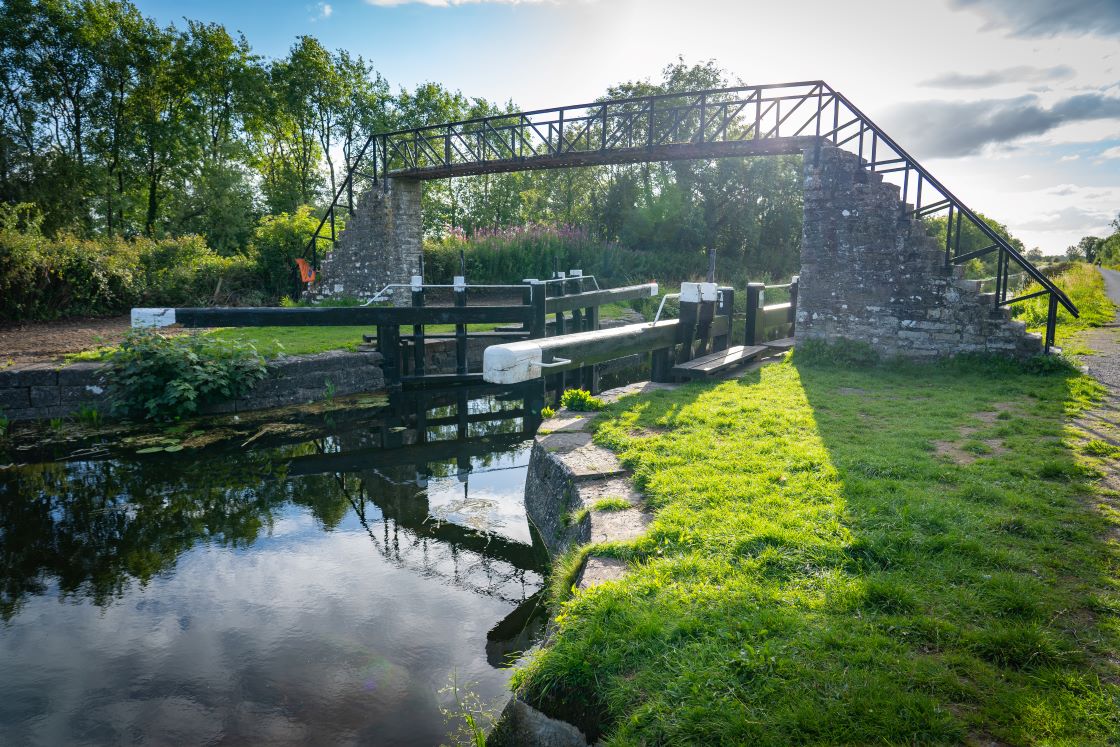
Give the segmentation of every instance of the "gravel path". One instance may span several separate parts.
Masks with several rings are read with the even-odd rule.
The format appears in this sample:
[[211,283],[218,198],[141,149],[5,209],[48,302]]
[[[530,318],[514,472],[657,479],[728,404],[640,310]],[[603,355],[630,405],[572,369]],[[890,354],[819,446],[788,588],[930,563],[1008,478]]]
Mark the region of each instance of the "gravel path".
[[[1109,387],[1114,397],[1120,396],[1120,311],[1111,324],[1090,330],[1086,337],[1088,345],[1096,354],[1085,358],[1083,362],[1086,366],[1089,373]],[[1111,300],[1120,306],[1120,271],[1099,268],[1105,280],[1106,291]]]

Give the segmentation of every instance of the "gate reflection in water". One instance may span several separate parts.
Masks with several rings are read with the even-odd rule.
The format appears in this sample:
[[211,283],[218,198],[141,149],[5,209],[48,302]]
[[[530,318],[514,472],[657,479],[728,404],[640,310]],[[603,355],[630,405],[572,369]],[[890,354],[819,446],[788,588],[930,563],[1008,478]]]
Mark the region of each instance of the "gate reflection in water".
[[478,389],[405,393],[367,416],[293,437],[280,428],[242,448],[243,438],[177,454],[88,456],[0,468],[0,744],[121,743],[307,743],[436,744],[448,730],[438,707],[451,705],[440,691],[453,676],[489,701],[506,693],[507,664],[532,643],[543,622],[538,600],[547,559],[524,518],[523,487],[540,392]]

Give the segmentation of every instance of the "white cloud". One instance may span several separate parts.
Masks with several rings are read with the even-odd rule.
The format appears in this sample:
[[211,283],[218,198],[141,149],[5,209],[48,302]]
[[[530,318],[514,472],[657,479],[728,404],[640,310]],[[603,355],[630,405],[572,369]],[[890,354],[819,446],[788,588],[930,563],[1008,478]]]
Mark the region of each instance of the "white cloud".
[[1120,158],[1120,146],[1115,146],[1105,150],[1098,156],[1102,159],[1107,159]]
[[525,4],[539,4],[548,0],[364,0],[367,4],[380,7],[392,7],[410,4],[419,4],[434,7],[448,7],[483,3],[516,5]]
[[324,2],[318,2],[314,9],[314,13],[310,19],[311,23],[320,20],[324,20],[331,17],[333,13],[333,7],[331,4]]

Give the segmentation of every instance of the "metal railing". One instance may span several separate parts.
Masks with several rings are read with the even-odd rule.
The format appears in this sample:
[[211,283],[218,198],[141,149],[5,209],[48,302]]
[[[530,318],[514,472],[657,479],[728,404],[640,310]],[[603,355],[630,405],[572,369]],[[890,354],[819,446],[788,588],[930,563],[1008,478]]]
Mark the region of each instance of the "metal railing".
[[[865,168],[901,183],[901,222],[947,213],[944,247],[946,267],[996,252],[996,307],[1047,294],[1050,301],[1045,339],[1047,350],[1052,345],[1059,304],[1076,318],[1078,310],[1063,292],[844,96],[820,80],[660,94],[500,115],[371,135],[363,144],[310,241],[309,249],[317,266],[320,241],[337,242],[340,212],[353,213],[355,195],[363,186],[384,185],[386,176],[424,179],[534,169],[671,160],[811,152],[817,157],[823,144],[844,148],[859,155]],[[1042,290],[1012,298],[1008,281],[1012,263],[1021,268]],[[982,249],[961,253],[960,244],[965,221],[991,242]]]

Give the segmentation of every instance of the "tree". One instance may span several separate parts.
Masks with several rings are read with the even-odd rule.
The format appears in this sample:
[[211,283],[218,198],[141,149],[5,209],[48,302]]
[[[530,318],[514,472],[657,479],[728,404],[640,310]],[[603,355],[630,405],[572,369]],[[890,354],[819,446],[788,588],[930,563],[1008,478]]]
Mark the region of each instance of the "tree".
[[1091,263],[1095,263],[1098,258],[1099,250],[1105,239],[1093,236],[1085,236],[1075,245],[1068,248],[1066,254],[1072,259],[1084,259]]

